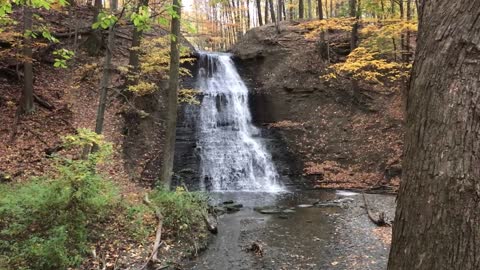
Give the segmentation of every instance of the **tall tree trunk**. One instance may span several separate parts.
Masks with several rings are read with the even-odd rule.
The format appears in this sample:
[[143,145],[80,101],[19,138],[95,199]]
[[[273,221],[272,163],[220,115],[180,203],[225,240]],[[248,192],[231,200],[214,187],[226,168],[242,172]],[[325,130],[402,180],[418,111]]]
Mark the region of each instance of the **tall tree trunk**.
[[391,18],[394,18],[395,16],[395,0],[391,0]]
[[257,12],[259,24],[261,27],[263,24],[261,10],[261,0],[256,0]]
[[249,0],[246,0],[246,5],[247,21],[247,26],[246,30],[250,29],[251,25],[250,7],[250,3]]
[[282,21],[282,5],[283,1],[281,0],[277,0],[277,21]]
[[350,6],[350,17],[355,17],[355,21],[352,27],[351,38],[350,43],[350,47],[352,51],[357,47],[358,43],[358,30],[359,26],[360,10],[360,0],[350,0],[349,4]]
[[168,94],[166,106],[167,108],[167,121],[165,143],[163,151],[161,171],[160,180],[160,184],[166,187],[170,187],[171,179],[173,171],[173,166],[175,147],[177,115],[177,91],[178,87],[180,58],[179,48],[180,28],[181,8],[179,0],[173,0],[173,7],[178,16],[172,17],[171,26],[171,33],[173,36],[170,47],[170,66],[169,75]]
[[320,20],[324,19],[323,11],[322,2],[321,0],[318,0],[318,5],[317,9],[318,17]]
[[381,18],[383,21],[385,18],[385,7],[384,0],[380,0],[381,9],[382,13]]
[[293,0],[289,0],[289,19],[292,20],[294,19],[294,11],[293,4]]
[[268,15],[269,13],[268,0],[265,0],[265,7],[264,11],[265,17],[265,24],[268,24],[268,19],[269,15]]
[[307,15],[308,19],[311,19],[312,17],[312,2],[311,0],[307,0],[307,8],[308,10]]
[[302,19],[304,18],[304,4],[303,0],[299,0],[299,18]]
[[[101,49],[103,43],[103,39],[101,30],[99,29],[94,29],[88,37],[85,43],[87,52],[91,55],[94,56],[98,55]],[[98,15],[99,14],[103,7],[102,0],[95,0],[94,3],[94,10],[93,14],[92,23],[96,23]]]
[[101,134],[103,130],[105,111],[106,111],[107,97],[108,88],[110,84],[111,70],[112,52],[114,44],[114,24],[109,29],[108,33],[108,37],[106,53],[104,60],[103,74],[102,76],[100,88],[100,95],[99,102],[97,110],[95,131],[97,134]]
[[[410,31],[407,31],[406,36],[406,44],[405,42],[406,47],[405,48],[406,52],[405,57],[406,55],[405,62],[410,62],[411,56],[411,52],[410,43],[411,35]],[[407,0],[407,20],[409,23],[412,19],[412,9],[411,0]]]
[[[22,113],[30,113],[34,111],[35,107],[34,108],[33,83],[33,62],[32,43],[31,36],[25,36],[24,39],[23,55],[24,57],[24,81],[22,95],[20,101],[20,107]],[[25,32],[32,32],[33,26],[33,15],[32,11],[30,7],[24,6],[23,10],[24,20],[24,28]]]
[[[334,0],[330,0],[330,18],[332,18],[337,14],[334,14],[333,1]],[[325,0],[327,1],[329,0]]]
[[[134,27],[133,31],[132,32],[132,39],[131,48],[132,48],[129,53],[129,65],[133,74],[137,74],[139,70],[139,58],[138,49],[141,43],[142,36],[144,32]],[[142,0],[138,2],[137,11],[139,10],[141,6],[148,6],[148,0]]]
[[480,123],[479,110],[480,88],[478,76],[480,72],[479,58],[480,22],[479,18],[480,1],[474,0],[438,0],[436,1],[422,1],[417,50],[407,100],[407,110],[405,144],[402,179],[400,187],[393,231],[393,240],[389,258],[388,270],[451,270],[455,269],[468,270],[480,270],[480,255],[477,241],[480,237],[480,143]]
[[112,11],[116,11],[118,8],[118,0],[111,0],[111,7],[110,7]]
[[[401,57],[402,61],[406,62],[407,61],[406,42],[406,37],[405,33],[402,32],[400,36],[401,42]],[[401,20],[405,20],[405,13],[403,1],[404,0],[400,1],[399,1],[400,19]]]
[[94,8],[93,19],[93,23],[95,23],[97,19],[97,17],[100,11],[103,7],[102,2],[102,0],[95,0],[94,3]]
[[276,23],[276,19],[274,7],[273,2],[273,0],[268,0],[269,4],[270,10],[272,21],[274,23]]

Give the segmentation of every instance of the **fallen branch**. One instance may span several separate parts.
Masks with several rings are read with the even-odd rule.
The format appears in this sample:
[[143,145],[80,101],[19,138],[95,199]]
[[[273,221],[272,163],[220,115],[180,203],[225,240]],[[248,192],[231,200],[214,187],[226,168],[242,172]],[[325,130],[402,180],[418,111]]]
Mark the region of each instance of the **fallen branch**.
[[34,99],[38,104],[47,109],[51,111],[55,109],[55,107],[47,101],[36,94],[33,94]]
[[212,234],[217,234],[218,232],[218,227],[217,220],[212,216],[206,213],[204,213],[203,216],[204,221],[207,228]]
[[143,202],[148,206],[156,210],[155,211],[155,212],[158,223],[156,232],[156,236],[152,251],[147,261],[144,265],[140,270],[141,270],[145,269],[148,265],[155,264],[159,262],[158,258],[157,257],[159,247],[160,249],[161,242],[161,238],[163,222],[163,216],[159,208],[153,205],[149,199],[147,194],[144,199]]
[[366,212],[369,218],[372,222],[378,226],[391,226],[385,219],[385,214],[384,212],[380,212],[378,216],[378,218],[375,218],[373,214],[370,210],[368,206],[366,198],[365,193],[362,193],[363,198],[365,206]]

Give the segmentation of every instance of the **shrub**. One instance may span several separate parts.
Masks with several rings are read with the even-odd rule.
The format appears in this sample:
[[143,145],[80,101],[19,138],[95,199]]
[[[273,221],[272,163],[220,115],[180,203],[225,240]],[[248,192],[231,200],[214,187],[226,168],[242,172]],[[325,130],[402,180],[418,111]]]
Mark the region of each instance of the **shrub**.
[[174,192],[162,189],[158,189],[152,192],[151,197],[152,202],[161,212],[164,218],[163,221],[163,225],[166,231],[174,232],[175,236],[182,236],[190,238],[196,237],[195,236],[197,229],[204,228],[204,215],[206,214],[208,207],[208,199],[204,194],[195,192],[188,192],[179,186]]
[[80,148],[96,146],[99,150],[83,159],[75,160],[57,157],[56,162],[57,171],[54,175],[35,178],[30,183],[5,186],[0,187],[0,255],[0,266],[7,265],[11,269],[62,269],[79,264],[87,250],[89,239],[89,225],[98,222],[107,214],[118,199],[117,193],[112,184],[104,180],[95,170],[96,165],[105,161],[111,150],[111,146],[103,141],[102,137],[86,130],[79,130],[78,135],[65,137],[65,144],[66,148]]

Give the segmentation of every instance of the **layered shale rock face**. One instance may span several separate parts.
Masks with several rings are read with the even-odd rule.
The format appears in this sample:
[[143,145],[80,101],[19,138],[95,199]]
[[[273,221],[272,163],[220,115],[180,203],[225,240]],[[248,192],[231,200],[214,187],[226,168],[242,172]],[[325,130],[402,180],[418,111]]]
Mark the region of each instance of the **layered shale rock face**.
[[334,62],[343,61],[348,53],[348,32],[330,32],[330,60],[326,60],[318,41],[305,40],[303,29],[294,23],[284,22],[280,25],[281,33],[277,33],[273,24],[250,30],[232,50],[237,67],[251,93],[250,104],[254,123],[268,133],[270,138],[274,138],[270,146],[274,160],[287,159],[287,165],[278,167],[281,173],[299,176],[304,175],[310,184],[323,187],[344,188],[382,188],[395,189],[401,172],[400,161],[403,143],[402,138],[403,113],[402,94],[398,86],[379,86],[357,81],[355,89],[352,81],[348,78],[327,81],[321,77],[328,73],[328,65]]

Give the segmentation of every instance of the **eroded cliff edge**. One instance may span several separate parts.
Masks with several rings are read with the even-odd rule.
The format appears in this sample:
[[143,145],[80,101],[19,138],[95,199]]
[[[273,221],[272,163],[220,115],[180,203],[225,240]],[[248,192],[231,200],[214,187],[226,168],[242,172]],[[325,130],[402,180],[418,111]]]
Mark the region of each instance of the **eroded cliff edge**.
[[349,77],[326,81],[322,76],[328,73],[328,65],[343,60],[349,52],[348,40],[349,32],[330,32],[330,60],[323,59],[320,42],[306,39],[304,34],[309,31],[296,22],[282,22],[279,34],[274,25],[268,25],[250,30],[232,50],[238,69],[252,92],[251,107],[255,122],[278,136],[293,158],[292,162],[298,162],[303,165],[292,170],[293,177],[305,176],[313,186],[330,188],[375,189],[392,191],[396,190],[401,172],[401,156],[403,144],[403,114],[402,91],[399,85],[382,86],[359,82],[355,90]]

